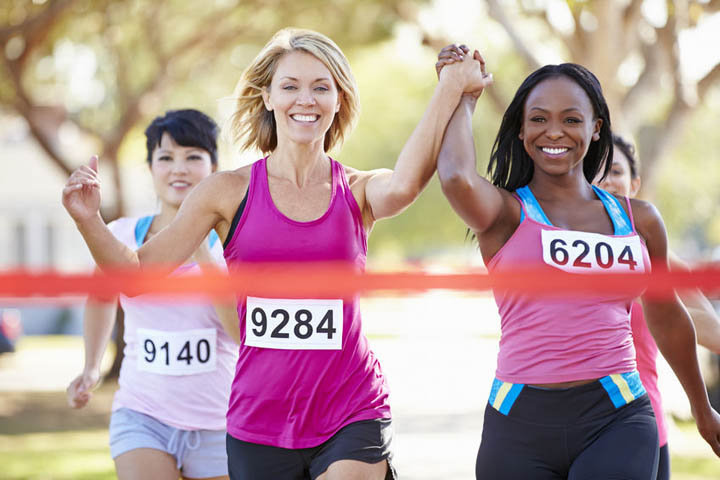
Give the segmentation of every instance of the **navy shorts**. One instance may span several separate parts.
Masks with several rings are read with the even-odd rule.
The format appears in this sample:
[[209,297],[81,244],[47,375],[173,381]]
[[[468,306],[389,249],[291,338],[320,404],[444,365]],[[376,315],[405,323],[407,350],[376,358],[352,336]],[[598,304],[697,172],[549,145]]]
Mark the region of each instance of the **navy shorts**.
[[602,479],[647,480],[656,479],[659,455],[657,426],[651,404],[636,372],[608,376],[591,383],[566,389],[545,389],[495,380],[485,413],[482,439],[476,462],[476,477],[483,480],[524,479],[551,480],[583,480]]
[[658,471],[657,475],[656,480],[669,480],[671,472],[670,463],[670,457],[668,444],[667,443],[659,448],[659,458]]
[[247,442],[237,439],[228,434],[226,440],[230,480],[306,480],[315,479],[327,470],[332,463],[341,460],[355,460],[367,463],[377,463],[387,459],[388,469],[385,479],[392,480],[398,478],[391,464],[392,423],[390,419],[376,419],[354,422],[344,427],[324,443],[314,447],[297,449],[290,449]]

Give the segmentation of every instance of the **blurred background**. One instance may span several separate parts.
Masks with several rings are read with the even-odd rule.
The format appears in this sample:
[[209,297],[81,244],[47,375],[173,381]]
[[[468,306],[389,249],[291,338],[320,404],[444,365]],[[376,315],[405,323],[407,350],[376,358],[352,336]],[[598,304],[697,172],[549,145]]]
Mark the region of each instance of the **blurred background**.
[[[641,162],[642,197],[655,203],[666,220],[673,250],[692,263],[720,258],[720,161],[720,117],[720,1],[716,0],[361,0],[203,0],[1,0],[0,13],[0,269],[89,270],[93,262],[60,202],[60,191],[69,173],[95,153],[100,154],[104,219],[152,212],[156,203],[145,161],[144,128],[151,119],[169,109],[193,107],[210,114],[222,125],[233,111],[232,92],[243,69],[278,28],[293,26],[318,30],[334,39],[348,56],[359,85],[362,109],[359,124],[342,149],[331,153],[337,160],[360,169],[390,167],[423,112],[436,83],[434,65],[437,51],[449,42],[465,43],[482,51],[496,84],[481,97],[474,124],[479,170],[484,171],[503,110],[523,78],[539,65],[569,61],[584,64],[601,79],[616,131],[635,141]],[[499,330],[493,301],[488,297],[433,292],[413,298],[372,297],[365,299],[366,330],[390,377],[398,428],[398,465],[405,478],[471,478],[486,394],[491,379]],[[0,354],[0,478],[113,478],[106,428],[114,380],[108,379],[89,410],[74,413],[65,407],[63,389],[82,367],[81,302],[44,300],[32,302],[0,298],[0,330],[17,352]],[[369,268],[418,268],[434,271],[481,265],[481,259],[465,235],[465,229],[433,180],[426,192],[400,217],[378,224],[370,238]],[[720,460],[713,459],[690,423],[686,402],[664,366],[669,407],[680,421],[670,440],[676,479],[720,478]],[[436,348],[438,339],[424,334],[438,318],[452,317],[467,338],[447,337],[434,363],[423,357],[424,348]],[[258,159],[258,152],[239,152],[226,140],[221,147],[220,168],[233,169]],[[717,387],[717,359],[701,351],[710,388]],[[440,443],[448,448],[436,459],[427,457]],[[107,366],[111,374],[115,355],[109,351]]]

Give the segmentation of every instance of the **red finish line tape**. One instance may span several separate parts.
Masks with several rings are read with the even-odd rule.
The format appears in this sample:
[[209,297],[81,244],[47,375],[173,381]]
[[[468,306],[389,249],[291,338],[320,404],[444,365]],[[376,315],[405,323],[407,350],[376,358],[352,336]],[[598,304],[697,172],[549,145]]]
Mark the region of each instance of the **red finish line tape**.
[[566,296],[570,294],[625,293],[646,291],[646,295],[656,298],[667,298],[677,290],[698,288],[710,296],[720,294],[720,267],[706,267],[679,272],[657,271],[647,274],[571,274],[560,271],[535,271],[531,270],[492,274],[473,272],[438,274],[418,272],[358,272],[343,266],[323,264],[273,264],[248,266],[225,273],[205,273],[201,275],[167,275],[168,269],[112,269],[101,273],[65,274],[52,271],[41,272],[13,271],[0,272],[0,297],[28,298],[35,297],[55,298],[85,296],[111,298],[119,294],[134,296],[142,294],[178,297],[210,296],[220,298],[247,294],[274,297],[328,298],[349,296],[376,291],[396,291],[408,293],[437,289],[468,291],[480,291],[492,289],[520,291],[541,296]]

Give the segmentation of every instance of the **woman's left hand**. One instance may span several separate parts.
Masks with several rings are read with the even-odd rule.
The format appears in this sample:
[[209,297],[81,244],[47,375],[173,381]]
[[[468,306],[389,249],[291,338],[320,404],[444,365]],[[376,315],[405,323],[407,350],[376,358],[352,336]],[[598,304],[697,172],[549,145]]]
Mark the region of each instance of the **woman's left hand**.
[[[469,53],[469,48],[465,45],[460,45],[452,44],[443,48],[438,55],[438,60],[435,65],[436,71],[439,79],[444,67],[459,62],[463,62],[465,58]],[[479,63],[481,79],[481,84],[479,89],[466,91],[463,96],[475,101],[480,97],[484,88],[492,83],[492,75],[486,73],[484,57],[475,49],[472,59]]]
[[720,415],[711,407],[708,414],[696,417],[696,422],[699,433],[711,447],[716,455],[720,458]]

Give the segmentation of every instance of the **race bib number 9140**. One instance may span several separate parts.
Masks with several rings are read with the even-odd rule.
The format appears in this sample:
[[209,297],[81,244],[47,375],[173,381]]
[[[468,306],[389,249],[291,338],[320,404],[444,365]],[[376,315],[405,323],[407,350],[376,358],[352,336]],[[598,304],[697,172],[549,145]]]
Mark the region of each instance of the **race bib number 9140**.
[[548,265],[571,273],[604,272],[624,273],[631,272],[643,273],[645,269],[640,239],[637,235],[626,237],[614,237],[595,233],[560,230],[542,230],[542,238],[543,260]]
[[215,328],[203,329],[194,329],[179,331],[166,331],[138,328],[137,333],[138,348],[137,355],[137,366],[138,370],[167,375],[188,375],[213,371],[216,366],[216,340],[217,332]]
[[342,348],[343,321],[343,300],[326,299],[275,299],[247,297],[246,312],[245,345],[264,348],[281,349],[334,350]]

